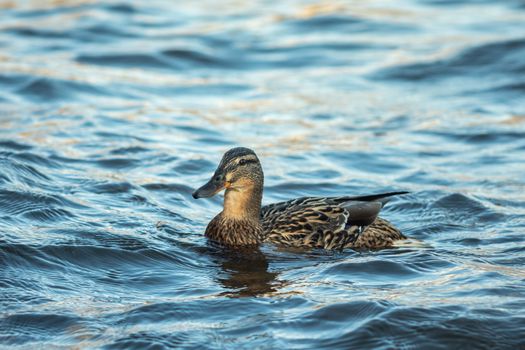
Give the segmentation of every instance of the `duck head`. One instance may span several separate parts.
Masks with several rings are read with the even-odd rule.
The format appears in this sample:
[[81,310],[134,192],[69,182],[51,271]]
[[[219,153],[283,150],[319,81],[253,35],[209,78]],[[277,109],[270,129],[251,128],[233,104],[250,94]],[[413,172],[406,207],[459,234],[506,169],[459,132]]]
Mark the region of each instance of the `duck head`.
[[230,196],[241,199],[242,196],[257,196],[259,192],[262,196],[263,178],[263,171],[259,159],[253,150],[243,147],[238,147],[229,150],[224,154],[216,170],[210,180],[191,195],[196,199],[212,197],[226,188],[226,197]]

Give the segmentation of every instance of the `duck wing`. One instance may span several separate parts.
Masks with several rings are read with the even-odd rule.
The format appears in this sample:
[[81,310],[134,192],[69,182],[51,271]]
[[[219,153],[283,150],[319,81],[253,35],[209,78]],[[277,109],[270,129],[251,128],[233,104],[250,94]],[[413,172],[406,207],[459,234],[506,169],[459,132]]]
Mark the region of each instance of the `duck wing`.
[[348,201],[366,201],[364,202],[372,201],[381,202],[383,207],[390,201],[391,197],[398,195],[408,194],[408,191],[399,191],[395,192],[391,192],[371,195],[357,196],[348,196],[334,197],[330,197],[335,201],[341,203]]
[[329,249],[341,249],[355,242],[365,226],[370,225],[375,219],[386,202],[385,198],[405,192],[394,192],[377,195],[353,197],[330,197],[326,198],[310,197],[303,197],[285,202],[275,203],[261,208],[261,222],[266,235],[265,240],[287,246],[304,247],[313,247]]

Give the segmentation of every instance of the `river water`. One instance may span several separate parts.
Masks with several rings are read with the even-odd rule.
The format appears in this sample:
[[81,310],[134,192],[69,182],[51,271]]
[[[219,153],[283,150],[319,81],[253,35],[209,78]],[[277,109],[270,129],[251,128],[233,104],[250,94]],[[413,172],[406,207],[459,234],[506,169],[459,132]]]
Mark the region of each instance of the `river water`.
[[[424,0],[319,2],[294,0],[276,4],[268,1],[66,1],[0,1],[0,348],[121,348],[154,349],[180,347],[200,349],[413,348],[510,349],[525,348],[525,2]],[[308,195],[353,195],[405,190],[412,192],[393,200],[381,214],[422,245],[368,252],[294,252],[263,245],[260,254],[247,255],[210,246],[202,234],[207,223],[221,208],[221,198],[194,200],[190,193],[208,179],[224,151],[241,144],[257,151],[266,173],[264,203]]]

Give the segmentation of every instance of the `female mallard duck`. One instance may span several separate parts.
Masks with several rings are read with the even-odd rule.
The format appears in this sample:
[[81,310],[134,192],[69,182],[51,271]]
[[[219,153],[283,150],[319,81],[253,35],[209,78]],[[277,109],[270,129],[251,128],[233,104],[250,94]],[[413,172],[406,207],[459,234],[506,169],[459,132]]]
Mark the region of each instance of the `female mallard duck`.
[[264,177],[262,167],[254,151],[247,148],[240,147],[231,149],[225,153],[211,180],[193,193],[194,199],[210,197],[225,189],[224,208],[208,225],[205,233],[208,238],[228,246],[253,246],[265,242],[270,242],[290,247],[323,248],[327,249],[360,248],[382,248],[392,246],[394,241],[407,238],[387,221],[377,216],[389,197],[408,192],[395,192],[375,195],[355,197],[344,196],[338,197],[305,197],[261,207]]

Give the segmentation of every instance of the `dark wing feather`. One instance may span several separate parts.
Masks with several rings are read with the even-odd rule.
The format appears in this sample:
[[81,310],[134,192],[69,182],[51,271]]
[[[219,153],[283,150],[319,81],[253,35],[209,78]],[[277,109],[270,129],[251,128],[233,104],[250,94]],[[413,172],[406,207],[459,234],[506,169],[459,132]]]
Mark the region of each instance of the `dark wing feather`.
[[332,197],[331,199],[339,203],[347,202],[352,201],[361,201],[368,202],[372,201],[377,202],[381,202],[383,207],[387,204],[386,203],[394,196],[410,193],[407,191],[398,191],[396,192],[391,192],[371,195],[359,196],[350,196]]
[[347,210],[349,214],[349,221],[352,225],[363,226],[367,226],[373,223],[383,206],[382,202],[346,202],[340,205]]

